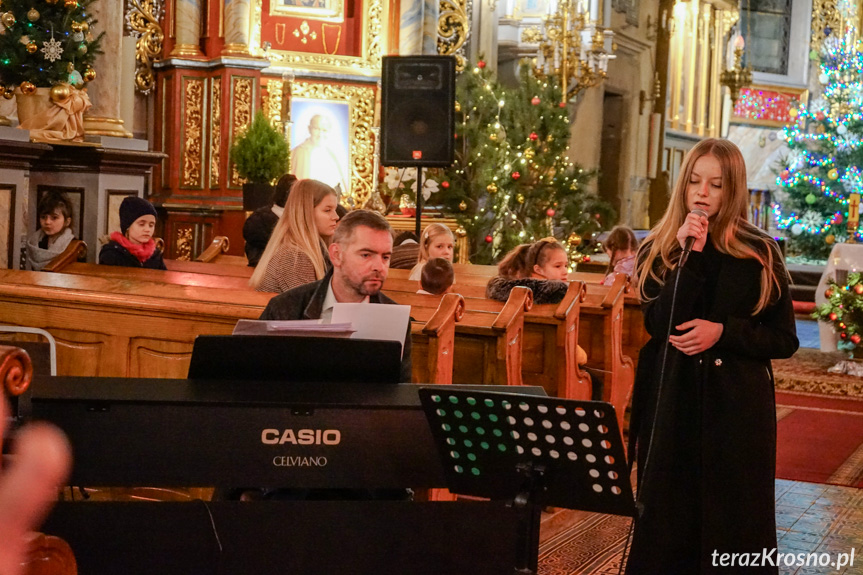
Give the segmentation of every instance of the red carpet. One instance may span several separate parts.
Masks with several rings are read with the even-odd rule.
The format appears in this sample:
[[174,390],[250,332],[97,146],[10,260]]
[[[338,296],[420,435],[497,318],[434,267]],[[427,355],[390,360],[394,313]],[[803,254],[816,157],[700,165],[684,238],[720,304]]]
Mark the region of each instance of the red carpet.
[[863,400],[776,391],[778,425],[776,478],[863,488]]

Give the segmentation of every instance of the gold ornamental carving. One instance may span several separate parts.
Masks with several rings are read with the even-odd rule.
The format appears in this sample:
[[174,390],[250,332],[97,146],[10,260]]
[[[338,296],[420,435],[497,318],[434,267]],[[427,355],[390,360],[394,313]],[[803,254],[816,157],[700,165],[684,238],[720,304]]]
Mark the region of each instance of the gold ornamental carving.
[[219,188],[221,149],[221,77],[213,77],[211,80],[211,115],[210,148],[211,152],[210,163],[210,188]]
[[263,98],[263,106],[266,116],[277,129],[283,132],[286,119],[283,114],[285,99],[283,92],[284,81],[280,80],[268,80],[266,85],[267,91]]
[[126,17],[127,27],[136,40],[135,57],[136,61],[135,84],[137,90],[144,94],[149,94],[155,83],[155,75],[153,71],[153,63],[161,55],[164,39],[164,34],[158,20],[163,16],[164,10],[161,0],[127,0],[126,9]]
[[350,181],[351,190],[349,203],[355,206],[363,206],[371,194],[373,186],[373,174],[374,140],[373,135],[375,104],[375,92],[373,88],[353,85],[338,85],[296,81],[291,84],[291,96],[294,97],[341,102],[348,102],[350,111]]
[[[232,114],[231,119],[231,146],[233,142],[251,124],[253,112],[253,102],[254,86],[252,78],[246,77],[233,76],[231,80],[232,84],[231,88],[232,92],[231,103]],[[244,181],[239,175],[234,164],[232,162],[230,184],[237,188],[241,187]]]
[[182,171],[181,186],[185,188],[202,188],[203,113],[204,103],[204,80],[199,78],[184,78],[183,119],[184,117],[183,134]]
[[191,227],[185,227],[177,230],[175,242],[174,258],[178,260],[189,261],[191,260],[193,240],[193,231]]
[[844,24],[842,15],[839,9],[839,0],[813,0],[812,13],[810,49],[820,50],[823,43],[827,36],[825,35],[824,30],[828,27],[832,29],[831,35],[841,38],[844,28]]
[[454,55],[456,59],[456,67],[458,71],[463,71],[465,67],[464,47],[470,33],[470,18],[471,4],[470,0],[439,0],[439,9],[437,49],[439,55]]
[[[371,0],[363,3],[363,17],[364,27],[361,32],[362,38],[360,56],[346,56],[334,54],[316,54],[261,48],[262,6],[263,0],[254,0],[253,6],[250,48],[252,55],[266,57],[275,65],[290,67],[295,73],[308,71],[338,73],[352,73],[368,76],[378,76],[381,70],[382,46],[385,39],[383,0]],[[336,51],[333,46],[330,51]]]

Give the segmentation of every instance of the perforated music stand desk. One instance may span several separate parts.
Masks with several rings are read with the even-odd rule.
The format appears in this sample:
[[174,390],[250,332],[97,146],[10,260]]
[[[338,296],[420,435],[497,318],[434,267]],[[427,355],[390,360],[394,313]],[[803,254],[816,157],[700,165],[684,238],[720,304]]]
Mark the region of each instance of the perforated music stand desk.
[[510,501],[521,511],[519,544],[515,574],[533,574],[537,572],[540,514],[543,505],[628,516],[635,516],[635,506],[624,453],[624,449],[613,406],[603,402],[580,401],[506,393],[450,390],[437,386],[419,390],[420,398],[440,455],[448,489],[454,493]]

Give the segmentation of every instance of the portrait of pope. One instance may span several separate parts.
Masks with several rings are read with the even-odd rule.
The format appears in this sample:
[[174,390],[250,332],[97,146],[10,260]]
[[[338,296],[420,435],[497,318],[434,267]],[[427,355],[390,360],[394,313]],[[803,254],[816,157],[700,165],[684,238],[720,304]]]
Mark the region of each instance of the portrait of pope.
[[[291,172],[300,179],[310,178],[321,181],[331,186],[341,195],[350,193],[348,173],[347,146],[347,113],[343,114],[345,122],[340,124],[333,113],[319,106],[309,107],[308,112],[296,114],[292,108],[292,117],[297,118],[292,131],[292,144],[303,140],[291,150]],[[347,108],[342,103],[332,105]]]

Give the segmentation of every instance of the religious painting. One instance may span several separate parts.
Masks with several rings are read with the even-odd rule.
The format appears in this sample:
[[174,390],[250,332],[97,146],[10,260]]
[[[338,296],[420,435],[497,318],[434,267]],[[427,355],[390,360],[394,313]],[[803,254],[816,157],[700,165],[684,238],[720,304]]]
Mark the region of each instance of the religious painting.
[[348,102],[343,101],[311,99],[293,97],[291,101],[291,119],[292,125],[290,138],[291,154],[291,172],[300,179],[310,178],[321,181],[333,187],[343,199],[351,196],[351,166],[350,143],[351,138],[350,107]]
[[344,0],[270,0],[271,14],[292,17],[299,17],[337,22],[343,21],[344,17]]

